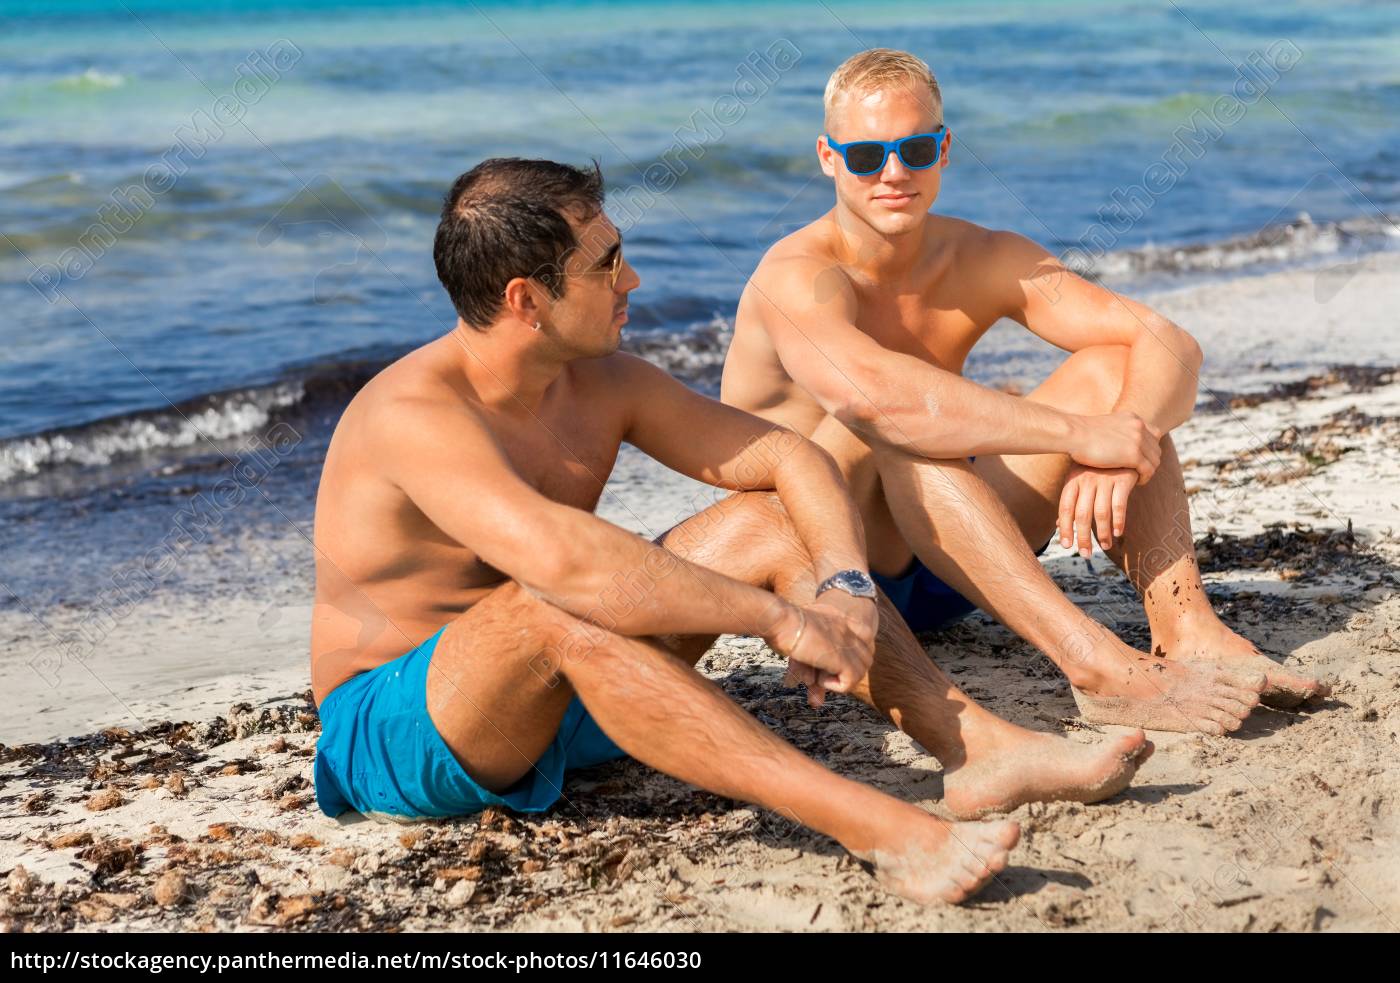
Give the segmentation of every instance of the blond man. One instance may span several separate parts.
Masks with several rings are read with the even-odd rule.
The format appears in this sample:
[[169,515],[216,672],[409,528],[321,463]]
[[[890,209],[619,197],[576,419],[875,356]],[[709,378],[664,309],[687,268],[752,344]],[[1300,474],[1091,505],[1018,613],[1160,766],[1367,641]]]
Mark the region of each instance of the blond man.
[[[1083,717],[1094,722],[1216,734],[1234,732],[1262,698],[1292,704],[1326,691],[1320,682],[1283,669],[1219,620],[1206,597],[1195,558],[1181,468],[1169,434],[1193,412],[1202,353],[1190,334],[1150,308],[1076,276],[1044,249],[1019,235],[930,212],[953,154],[938,84],[925,62],[906,52],[872,48],[838,67],[825,89],[825,126],[816,148],[821,168],[833,181],[837,202],[825,215],[771,247],[742,295],[721,398],[809,437],[834,455],[854,493],[864,521],[870,570],[913,630],[934,630],[980,607],[1044,652],[1068,677]],[[1136,651],[1086,615],[1055,586],[1035,557],[1056,536],[1088,557],[1095,541],[1141,592],[1152,633],[1152,653]],[[1006,317],[1070,354],[1043,383],[1023,399],[963,379],[964,361],[984,332]],[[971,747],[982,735],[966,732]]]

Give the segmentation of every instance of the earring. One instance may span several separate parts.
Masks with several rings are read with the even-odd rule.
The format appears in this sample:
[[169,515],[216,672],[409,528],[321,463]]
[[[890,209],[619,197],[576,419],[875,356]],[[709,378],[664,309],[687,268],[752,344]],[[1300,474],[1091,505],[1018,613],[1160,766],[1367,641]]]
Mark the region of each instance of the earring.
[[533,329],[538,332],[541,328],[541,322],[537,321],[534,324]]

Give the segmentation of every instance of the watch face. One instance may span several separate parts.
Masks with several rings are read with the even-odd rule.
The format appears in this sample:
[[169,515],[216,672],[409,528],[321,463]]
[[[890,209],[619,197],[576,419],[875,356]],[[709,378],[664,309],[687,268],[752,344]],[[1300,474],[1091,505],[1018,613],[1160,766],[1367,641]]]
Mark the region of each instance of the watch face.
[[842,571],[827,579],[826,586],[838,588],[855,596],[874,598],[876,594],[875,586],[872,580],[861,571]]

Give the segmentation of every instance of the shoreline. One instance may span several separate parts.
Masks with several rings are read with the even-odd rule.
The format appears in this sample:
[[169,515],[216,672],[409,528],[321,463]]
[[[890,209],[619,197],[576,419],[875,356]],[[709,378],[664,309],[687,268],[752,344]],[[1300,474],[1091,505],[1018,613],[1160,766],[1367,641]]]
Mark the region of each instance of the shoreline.
[[[1366,373],[1327,386],[1299,382],[1198,415],[1176,431],[1207,588],[1225,619],[1269,651],[1334,680],[1334,695],[1315,709],[1256,711],[1236,738],[1152,733],[1159,749],[1128,790],[1101,805],[1033,804],[1011,813],[1025,829],[1009,870],[968,907],[922,908],[886,894],[833,843],[766,812],[688,788],[631,760],[573,774],[562,803],[541,816],[484,815],[412,825],[330,821],[316,810],[309,781],[317,723],[307,695],[305,648],[310,578],[291,567],[282,581],[218,598],[150,596],[110,627],[89,661],[64,665],[56,691],[24,664],[83,621],[78,605],[41,610],[42,628],[21,608],[0,609],[0,636],[8,638],[19,731],[0,744],[0,802],[8,829],[0,839],[0,920],[19,930],[592,930],[1366,930],[1400,929],[1400,465],[1400,380]],[[839,771],[938,812],[942,781],[936,761],[861,705],[842,699],[817,712],[780,684],[781,665],[758,640],[725,638],[700,664],[734,698],[791,742]],[[1240,349],[1221,342],[1246,321],[1311,318],[1335,341],[1349,319],[1359,335],[1393,329],[1400,282],[1377,260],[1320,304],[1315,271],[1293,271],[1177,292],[1160,309],[1199,333],[1209,358]],[[928,651],[975,697],[1015,723],[1084,740],[1103,730],[1078,721],[1067,683],[1023,643],[981,614],[928,640]],[[631,453],[622,457],[598,513],[637,531],[659,532],[715,494]],[[1085,564],[1052,545],[1046,565],[1070,595],[1133,644],[1142,644],[1146,625],[1124,578],[1098,555]],[[216,542],[199,559],[230,555]]]

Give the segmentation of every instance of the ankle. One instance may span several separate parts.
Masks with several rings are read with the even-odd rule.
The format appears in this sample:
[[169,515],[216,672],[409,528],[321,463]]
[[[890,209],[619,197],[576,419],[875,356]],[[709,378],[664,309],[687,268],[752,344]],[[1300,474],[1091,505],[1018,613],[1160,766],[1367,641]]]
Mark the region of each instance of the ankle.
[[1224,626],[1212,610],[1201,612],[1183,612],[1152,624],[1152,653],[1163,658],[1181,649],[1189,649],[1198,641],[1215,636]]
[[938,757],[945,771],[952,771],[971,764],[998,759],[1025,747],[1026,742],[1038,736],[1034,732],[1018,726],[984,711],[979,719],[964,727],[959,746]]
[[1105,628],[1090,620],[1085,626],[1061,638],[1055,650],[1048,654],[1075,688],[1092,690],[1108,680],[1122,658],[1126,646]]
[[849,809],[846,820],[828,833],[853,854],[867,854],[871,851],[886,849],[906,841],[915,823],[942,821],[918,807],[864,785],[859,785],[869,796],[852,797],[848,802]]

